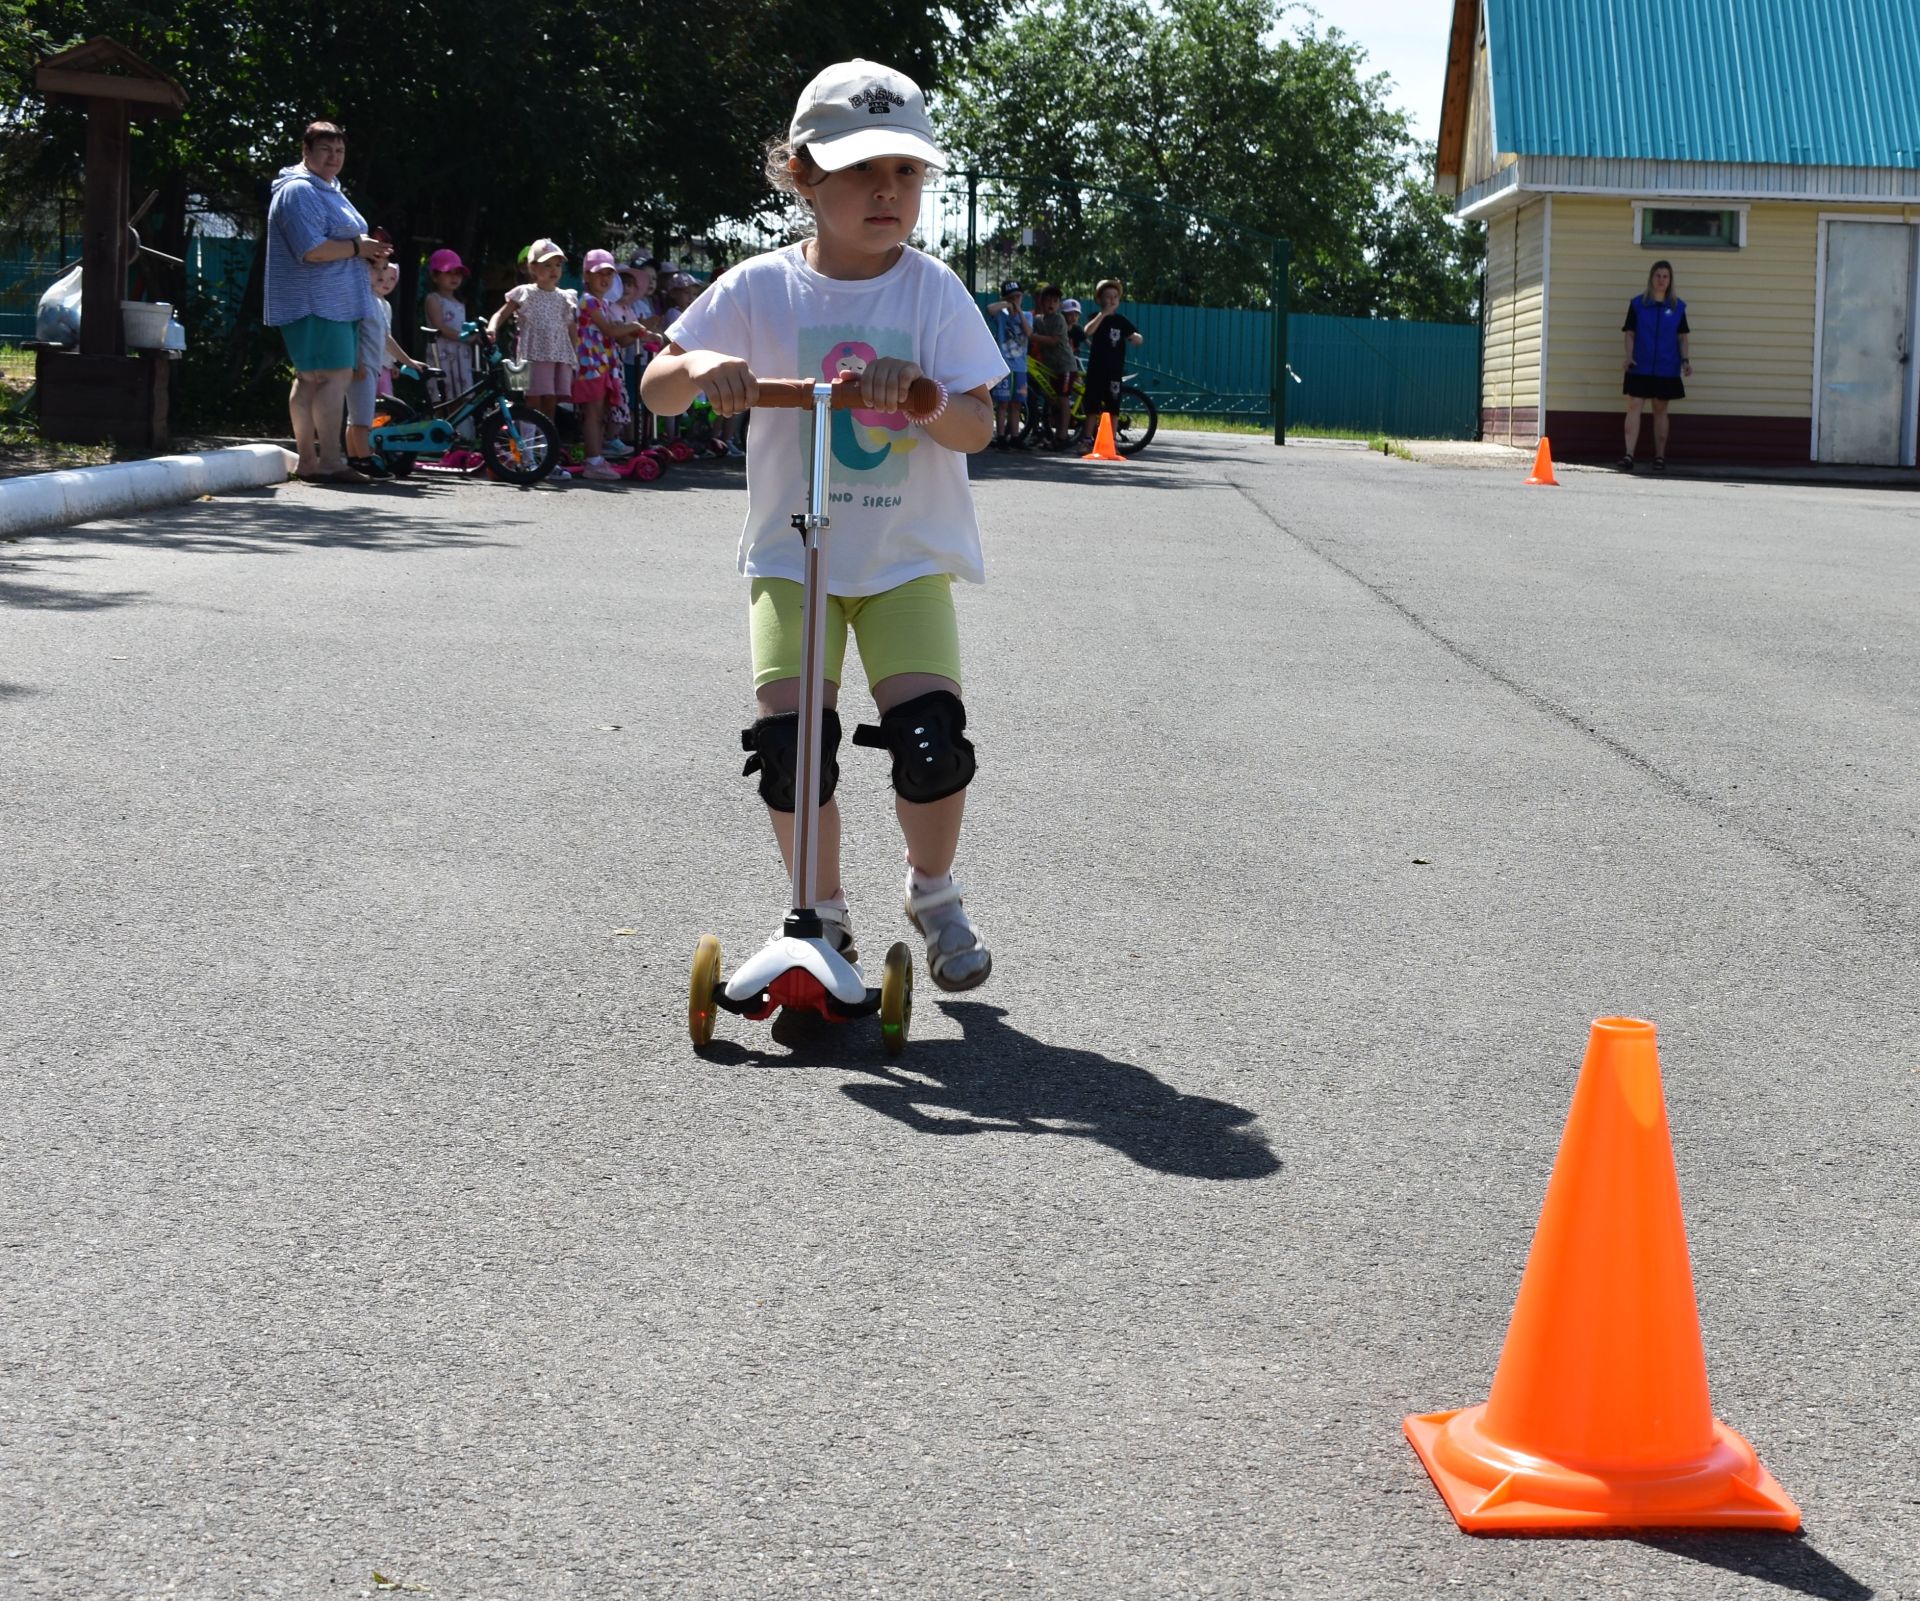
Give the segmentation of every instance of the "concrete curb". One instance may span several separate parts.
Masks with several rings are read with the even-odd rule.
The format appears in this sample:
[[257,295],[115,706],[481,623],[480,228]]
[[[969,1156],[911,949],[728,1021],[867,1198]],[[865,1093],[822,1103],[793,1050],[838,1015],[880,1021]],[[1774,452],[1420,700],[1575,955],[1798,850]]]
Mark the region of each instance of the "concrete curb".
[[252,444],[226,449],[0,479],[0,535],[11,535],[35,529],[66,526],[105,517],[126,515],[198,499],[202,496],[263,487],[288,479],[295,458],[275,444]]

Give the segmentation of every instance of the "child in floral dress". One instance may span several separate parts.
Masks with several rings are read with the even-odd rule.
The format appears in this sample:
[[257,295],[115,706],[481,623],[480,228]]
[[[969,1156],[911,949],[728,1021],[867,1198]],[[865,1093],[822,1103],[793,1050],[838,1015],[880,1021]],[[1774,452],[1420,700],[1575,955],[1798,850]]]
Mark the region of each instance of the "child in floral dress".
[[574,292],[558,287],[567,256],[551,238],[541,238],[529,246],[527,259],[531,282],[514,286],[489,322],[489,332],[497,337],[502,321],[513,320],[517,331],[516,356],[530,364],[526,404],[554,420],[560,398],[571,398],[577,357],[578,306]]

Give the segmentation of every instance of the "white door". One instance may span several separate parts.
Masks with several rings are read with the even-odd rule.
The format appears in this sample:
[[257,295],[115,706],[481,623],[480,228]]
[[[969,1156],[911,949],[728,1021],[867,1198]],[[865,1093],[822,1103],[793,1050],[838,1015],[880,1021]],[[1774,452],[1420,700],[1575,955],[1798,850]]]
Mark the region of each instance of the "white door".
[[1902,466],[1913,426],[1909,416],[1915,228],[1903,222],[1828,221],[1820,335],[1817,458],[1824,462]]

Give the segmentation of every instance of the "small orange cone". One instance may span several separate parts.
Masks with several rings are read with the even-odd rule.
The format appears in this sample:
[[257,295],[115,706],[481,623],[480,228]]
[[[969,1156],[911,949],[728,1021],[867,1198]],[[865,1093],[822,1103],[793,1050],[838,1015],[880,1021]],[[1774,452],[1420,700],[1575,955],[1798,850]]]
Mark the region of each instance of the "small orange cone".
[[1112,416],[1110,412],[1102,411],[1093,451],[1084,455],[1081,459],[1115,462],[1125,462],[1126,458],[1119,454],[1116,447]]
[[1539,442],[1532,471],[1525,481],[1527,485],[1542,485],[1557,486],[1557,479],[1554,472],[1549,440],[1543,435]]
[[1462,1529],[1475,1533],[1638,1528],[1799,1528],[1800,1513],[1741,1436],[1714,1419],[1652,1025],[1627,1017],[1596,1020],[1494,1381],[1484,1405],[1405,1419],[1404,1430]]

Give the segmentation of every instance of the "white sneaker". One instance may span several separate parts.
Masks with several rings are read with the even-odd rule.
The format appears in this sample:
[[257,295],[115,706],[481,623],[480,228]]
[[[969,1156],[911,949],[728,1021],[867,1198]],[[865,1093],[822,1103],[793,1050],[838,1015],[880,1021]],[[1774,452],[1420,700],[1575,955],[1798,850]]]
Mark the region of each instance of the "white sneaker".
[[606,442],[604,449],[604,455],[617,459],[625,458],[633,453],[633,447],[618,439]]
[[985,982],[992,969],[992,956],[964,911],[958,886],[950,881],[945,887],[917,894],[910,871],[906,886],[905,911],[910,924],[925,938],[928,969],[935,984],[945,992],[967,991]]
[[605,481],[618,481],[624,476],[603,460],[595,462],[590,460],[580,471],[580,476],[590,480]]

